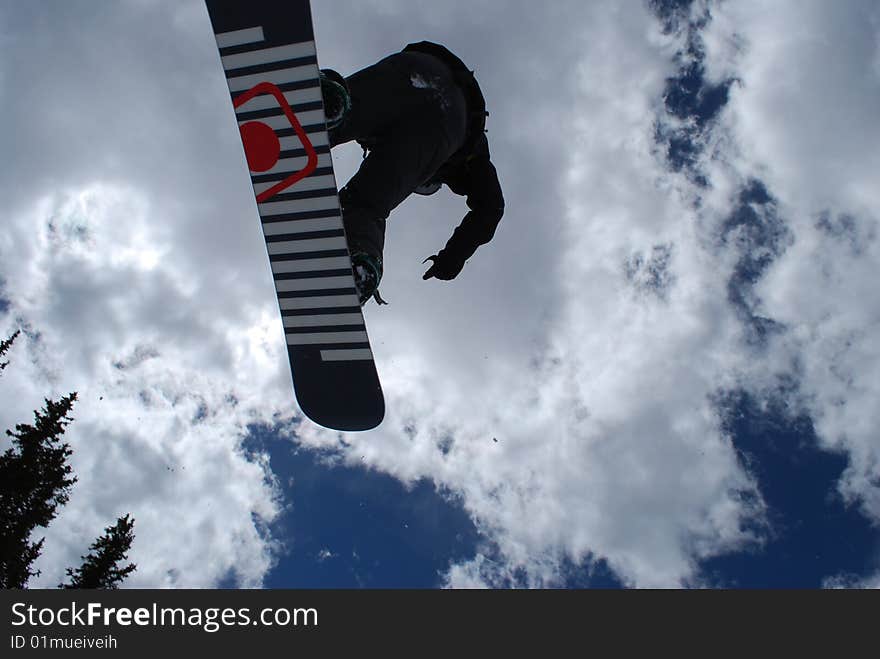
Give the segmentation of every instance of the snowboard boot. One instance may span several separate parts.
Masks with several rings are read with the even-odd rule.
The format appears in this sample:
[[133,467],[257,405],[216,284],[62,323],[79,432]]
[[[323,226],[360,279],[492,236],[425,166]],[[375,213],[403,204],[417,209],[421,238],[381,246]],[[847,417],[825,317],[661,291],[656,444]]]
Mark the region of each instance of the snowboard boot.
[[370,298],[374,298],[378,304],[388,304],[379,296],[378,287],[383,273],[382,260],[372,256],[362,251],[355,251],[351,255],[352,268],[360,306],[364,306]]
[[351,98],[344,78],[337,72],[331,69],[322,69],[319,73],[321,90],[327,127],[328,131],[334,130],[340,127],[345,121],[351,108]]

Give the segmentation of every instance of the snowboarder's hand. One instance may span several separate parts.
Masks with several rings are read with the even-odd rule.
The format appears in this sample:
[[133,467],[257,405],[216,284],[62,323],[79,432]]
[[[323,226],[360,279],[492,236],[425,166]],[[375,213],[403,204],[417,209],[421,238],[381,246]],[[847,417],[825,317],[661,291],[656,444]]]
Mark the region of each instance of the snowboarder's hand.
[[451,280],[455,278],[463,268],[464,263],[446,257],[442,251],[436,255],[429,256],[424,262],[432,261],[432,265],[423,276],[423,281],[434,277],[441,280]]

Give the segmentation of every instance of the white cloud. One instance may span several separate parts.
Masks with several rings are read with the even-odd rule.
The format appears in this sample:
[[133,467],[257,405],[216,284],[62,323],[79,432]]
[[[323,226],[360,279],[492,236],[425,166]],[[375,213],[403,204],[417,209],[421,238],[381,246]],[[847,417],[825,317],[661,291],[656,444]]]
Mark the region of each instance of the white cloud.
[[876,589],[880,588],[880,572],[865,578],[856,577],[848,574],[837,575],[826,579],[823,583],[822,587],[828,589],[851,589],[855,588],[862,589]]
[[[241,585],[259,585],[272,559],[272,544],[254,521],[270,522],[279,510],[278,492],[264,459],[243,454],[240,443],[249,422],[268,421],[262,398],[277,388],[278,345],[269,348],[257,325],[251,329],[209,322],[209,304],[199,301],[205,290],[176,269],[167,255],[174,251],[140,190],[97,184],[74,195],[39,201],[30,213],[17,216],[3,243],[3,252],[26,257],[5,262],[4,276],[13,306],[4,328],[7,335],[21,324],[32,333],[18,338],[0,382],[6,404],[0,416],[5,428],[30,420],[44,398],[79,392],[66,437],[74,451],[72,465],[79,479],[68,503],[46,533],[45,551],[37,565],[44,573],[33,585],[50,586],[61,581],[63,565],[74,566],[103,528],[128,512],[136,519],[132,559],[140,567],[128,580],[129,585],[207,587],[231,573]],[[250,371],[259,364],[267,367],[264,376]]]
[[[680,35],[664,35],[648,10],[610,3],[484,4],[477,10],[448,5],[427,15],[421,5],[384,2],[333,10],[315,2],[321,63],[347,73],[423,37],[445,42],[476,69],[490,106],[490,143],[507,197],[507,213],[492,244],[481,248],[454,283],[421,281],[422,260],[443,245],[466,210],[462,199],[447,194],[408,200],[390,217],[382,293],[392,304],[366,312],[388,404],[387,420],[377,431],[343,437],[303,423],[299,441],[411,482],[424,477],[454,492],[494,546],[443,575],[449,586],[474,587],[504,583],[523,573],[531,585],[553,584],[565,559],[603,558],[630,586],[669,586],[699,582],[698,559],[758,541],[750,530],[763,523],[763,505],[720,425],[710,397],[728,387],[762,388],[800,359],[803,389],[824,441],[849,450],[854,464],[842,487],[876,512],[870,479],[876,461],[876,321],[869,285],[876,267],[875,112],[877,77],[870,74],[877,37],[858,20],[858,5],[724,4],[716,8],[706,38],[708,75],[718,80],[733,74],[741,80],[709,140],[704,167],[712,186],[702,191],[667,171],[652,138]],[[129,511],[136,517],[133,585],[211,586],[234,569],[241,584],[258,585],[272,562],[273,545],[253,519],[272,520],[282,504],[265,462],[240,450],[247,423],[290,417],[292,394],[266,257],[204,8],[195,1],[169,12],[163,4],[129,3],[82,15],[89,2],[58,16],[16,8],[16,19],[31,41],[4,41],[5,84],[18,90],[9,114],[17,130],[0,138],[19,166],[0,175],[8,210],[0,238],[0,275],[11,303],[2,331],[24,322],[40,340],[20,339],[0,380],[6,428],[27,418],[44,396],[80,391],[69,433],[80,478],[69,505],[47,533],[43,584],[55,584],[105,525]],[[727,297],[727,285],[740,252],[715,239],[742,182],[755,175],[766,181],[795,240],[756,289],[765,313],[790,327],[773,350],[758,354],[743,341],[744,327]],[[333,154],[340,183],[357,167],[361,152],[350,145]],[[830,232],[818,221],[827,210]]]
[[[426,474],[462,493],[476,520],[498,544],[506,563],[500,567],[482,556],[448,571],[451,585],[503,584],[515,566],[525,567],[533,583],[553,582],[560,555],[604,557],[626,582],[636,585],[670,585],[696,580],[695,559],[757,540],[745,530],[763,522],[763,504],[739,466],[707,400],[716,390],[738,385],[762,393],[799,361],[808,365],[801,387],[809,396],[828,388],[824,403],[812,406],[823,439],[830,419],[855,440],[845,443],[855,463],[842,481],[843,492],[866,501],[865,509],[873,518],[876,438],[872,401],[876,400],[875,311],[866,301],[876,263],[872,174],[875,170],[874,88],[845,64],[862,45],[841,49],[852,29],[860,38],[858,7],[811,6],[804,20],[801,5],[774,9],[771,20],[754,5],[720,12],[707,37],[707,71],[717,82],[732,74],[741,81],[708,144],[710,189],[701,191],[663,173],[651,156],[651,118],[657,109],[671,45],[661,37],[635,38],[652,28],[610,12],[596,11],[577,68],[584,73],[578,119],[556,114],[540,123],[565,126],[569,169],[559,189],[568,209],[561,242],[569,247],[542,283],[559,306],[538,309],[543,331],[525,353],[483,366],[466,344],[467,366],[450,375],[462,391],[442,391],[437,363],[422,355],[405,362],[407,402],[393,400],[390,408],[429,428],[414,431],[371,451],[372,461],[406,479]],[[757,353],[743,342],[743,330],[727,300],[727,286],[742,247],[718,245],[717,237],[742,185],[753,175],[765,180],[795,241],[755,290],[761,311],[792,328],[770,352]],[[628,289],[622,274],[633,254],[649,255],[656,245],[671,245],[667,302]],[[797,328],[814,312],[838,328],[813,326],[824,348],[801,344]],[[833,238],[822,256],[810,247],[823,231],[815,226],[821,209],[830,209]],[[830,12],[839,34],[833,39],[819,37]],[[841,377],[828,375],[842,351],[849,351]],[[431,446],[448,435],[456,440],[447,454]],[[496,325],[515,326],[514,314],[498,315]],[[701,211],[694,213],[689,205],[699,191]],[[800,63],[827,61],[828,67],[803,67]],[[781,24],[799,15],[792,31]],[[856,244],[859,257],[844,253]],[[631,44],[620,53],[612,45]]]
[[195,2],[170,8],[152,3],[98,4],[87,2],[5,7],[3,47],[10,130],[2,133],[3,152],[14,155],[15,167],[4,170],[0,183],[6,205],[0,241],[0,275],[10,306],[1,326],[5,336],[21,325],[31,334],[19,338],[0,382],[5,402],[0,418],[4,428],[29,420],[44,398],[79,392],[67,438],[74,450],[74,468],[79,478],[69,503],[48,529],[38,585],[55,585],[105,527],[127,512],[137,520],[131,558],[139,568],[126,582],[131,586],[209,587],[228,577],[243,586],[259,585],[273,560],[275,542],[261,528],[279,513],[280,491],[263,457],[245,454],[241,444],[250,423],[290,420],[291,387],[264,248],[246,179],[241,178],[240,149],[230,125],[223,80],[203,4]]
[[779,202],[780,209],[796,240],[774,264],[755,290],[763,301],[760,312],[785,324],[788,330],[773,343],[773,367],[783,370],[786,363],[795,364],[800,384],[799,401],[811,415],[823,445],[847,451],[851,462],[839,486],[849,501],[858,501],[871,520],[880,520],[880,441],[877,405],[880,377],[880,304],[873,285],[880,256],[877,238],[880,203],[875,177],[880,165],[880,132],[875,119],[880,113],[880,80],[872,73],[870,53],[876,51],[878,10],[872,3],[798,3],[737,3],[720,6],[709,32],[717,43],[738,38],[746,47],[739,53],[714,52],[717,67],[736,67],[743,84],[734,86],[725,115],[736,149],[731,158],[742,170],[759,173]]
[[872,54],[876,48],[878,8],[870,3],[778,2],[769,7],[759,2],[726,3],[718,7],[708,37],[711,42],[739,41],[743,45],[739,54],[709,49],[711,68],[724,69],[735,66],[742,84],[733,86],[727,115],[746,169],[757,170],[776,195],[793,204],[792,222],[809,221],[803,210],[832,208],[860,214],[878,208],[880,197],[871,174],[880,167],[878,132],[873,119],[880,113],[880,81],[872,72]]
[[[392,342],[378,318],[370,327],[392,345],[377,349],[390,412],[379,438],[351,438],[350,460],[365,453],[370,463],[407,481],[426,476],[459,493],[480,527],[498,544],[505,563],[499,567],[483,555],[449,570],[447,583],[458,586],[498,584],[522,566],[531,584],[553,583],[559,576],[560,558],[604,557],[628,584],[669,586],[692,578],[696,558],[752,541],[744,521],[761,518],[760,498],[754,505],[743,502],[754,486],[738,466],[732,447],[722,435],[708,397],[730,381],[744,356],[737,351],[739,326],[724,297],[725,269],[699,248],[695,215],[653,154],[652,123],[670,67],[671,44],[648,15],[594,6],[577,20],[584,26],[583,40],[576,43],[577,59],[567,63],[575,103],[550,102],[529,109],[535,124],[560,129],[538,133],[557,162],[547,170],[508,158],[510,133],[495,139],[494,148],[515,178],[531,181],[527,191],[510,188],[505,230],[512,241],[493,245],[493,288],[500,293],[517,282],[519,262],[504,253],[550,242],[556,252],[528,264],[542,291],[500,306],[476,279],[456,281],[458,295],[419,312],[436,326],[451,329],[412,337],[398,320]],[[650,256],[655,245],[670,245],[673,282],[663,299],[627,284],[626,265],[636,253]],[[528,194],[537,194],[560,214],[533,218],[524,214]],[[540,221],[539,244],[516,234]],[[332,444],[331,433],[305,433],[307,441]]]

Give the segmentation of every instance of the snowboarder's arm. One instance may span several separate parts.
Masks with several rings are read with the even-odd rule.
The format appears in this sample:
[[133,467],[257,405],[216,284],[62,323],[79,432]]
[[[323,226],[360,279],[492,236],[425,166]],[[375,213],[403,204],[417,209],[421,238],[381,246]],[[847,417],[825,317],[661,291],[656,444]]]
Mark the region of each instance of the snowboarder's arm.
[[467,204],[470,209],[443,249],[434,258],[434,265],[424,277],[434,276],[443,279],[452,279],[460,272],[466,262],[475,252],[479,246],[489,242],[493,237],[504,212],[504,200],[496,170],[488,157],[479,156],[467,163],[464,177],[460,180],[461,186],[453,186],[453,192],[467,195]]

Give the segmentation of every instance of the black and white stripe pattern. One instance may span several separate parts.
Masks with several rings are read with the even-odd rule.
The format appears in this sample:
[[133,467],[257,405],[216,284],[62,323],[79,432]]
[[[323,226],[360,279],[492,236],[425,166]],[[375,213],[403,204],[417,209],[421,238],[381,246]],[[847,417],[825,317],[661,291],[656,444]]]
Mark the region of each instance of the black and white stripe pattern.
[[[314,41],[270,46],[265,45],[263,27],[256,27],[215,34],[232,100],[259,83],[270,82],[279,88],[308,136],[318,155],[317,170],[258,205],[289,349],[313,349],[319,351],[321,361],[329,362],[373,360],[357,296],[344,234],[323,109]],[[251,175],[256,196],[305,167],[307,160],[306,150],[275,98],[264,93],[251,99],[235,110],[239,125],[249,121],[260,121],[270,126],[279,138],[282,153],[276,165],[267,171]]]

